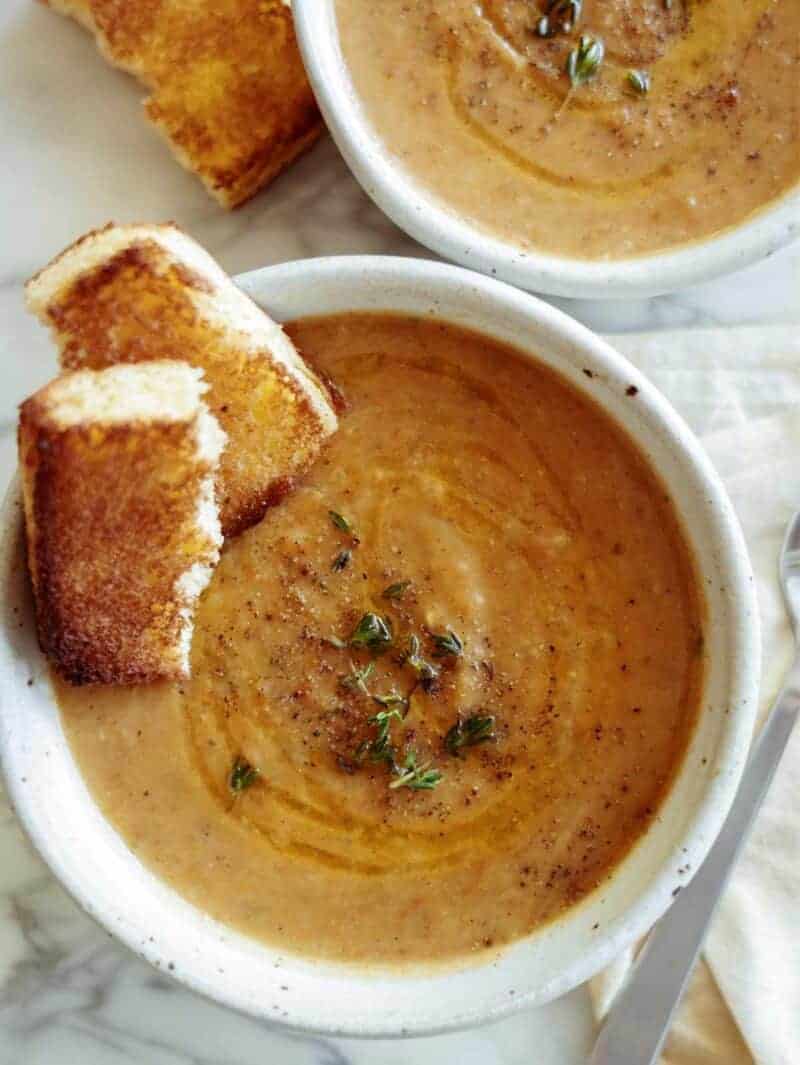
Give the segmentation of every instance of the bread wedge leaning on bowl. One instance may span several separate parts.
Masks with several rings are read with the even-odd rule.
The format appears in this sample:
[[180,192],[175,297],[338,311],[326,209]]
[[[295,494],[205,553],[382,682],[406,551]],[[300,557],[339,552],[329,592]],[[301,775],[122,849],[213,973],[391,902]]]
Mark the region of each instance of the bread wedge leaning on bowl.
[[59,377],[21,404],[19,445],[28,551],[40,645],[61,674],[71,682],[133,683],[188,675],[194,608],[218,560],[222,539],[214,489],[214,476],[226,437],[201,398],[207,389],[200,371],[182,362],[166,361],[70,373]]
[[282,0],[153,0],[146,3],[121,3],[117,0],[45,0],[53,8],[76,19],[94,35],[99,49],[108,62],[134,76],[152,92],[143,105],[148,119],[169,144],[179,163],[199,176],[208,191],[223,207],[232,208],[244,203],[279,174],[318,139],[324,127],[299,54],[290,7]]
[[224,536],[234,536],[260,520],[271,503],[282,497],[289,482],[312,463],[327,437],[337,429],[337,418],[325,388],[302,359],[282,329],[242,293],[207,252],[173,225],[111,225],[83,236],[28,282],[26,292],[29,309],[51,328],[64,370],[178,357],[203,370],[210,387],[207,402],[231,441],[220,463],[217,490]]

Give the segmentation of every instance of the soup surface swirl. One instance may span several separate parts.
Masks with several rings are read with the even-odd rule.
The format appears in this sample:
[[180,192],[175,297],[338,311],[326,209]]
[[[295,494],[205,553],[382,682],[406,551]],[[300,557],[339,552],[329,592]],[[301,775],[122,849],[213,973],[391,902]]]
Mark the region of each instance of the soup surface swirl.
[[[670,248],[726,230],[796,186],[800,178],[800,4],[788,0],[583,0],[575,26],[550,11],[546,36],[539,36],[542,17],[554,5],[530,0],[390,0],[378,4],[355,0],[337,0],[336,9],[343,53],[360,101],[379,138],[409,173],[454,212],[515,245],[578,258],[614,259]],[[572,86],[566,63],[583,36],[603,42],[604,57],[583,83]]]
[[[361,962],[437,962],[502,947],[562,912],[604,881],[655,815],[686,746],[697,713],[702,673],[702,609],[691,559],[668,497],[634,446],[601,410],[551,371],[492,340],[440,322],[380,314],[308,319],[288,326],[295,342],[341,389],[346,401],[339,431],[314,469],[259,525],[229,543],[198,610],[189,682],[123,689],[58,687],[64,725],[82,772],[104,812],[139,858],[198,907],[257,938],[309,955]],[[363,646],[342,646],[370,613],[386,620],[393,644],[377,655]],[[422,772],[442,776],[427,790],[401,782],[412,751]],[[377,713],[394,710],[385,735],[397,768],[380,755]],[[256,769],[241,788],[230,786],[236,762]],[[471,720],[491,719],[481,743],[469,744]],[[432,677],[407,657],[414,636]]]

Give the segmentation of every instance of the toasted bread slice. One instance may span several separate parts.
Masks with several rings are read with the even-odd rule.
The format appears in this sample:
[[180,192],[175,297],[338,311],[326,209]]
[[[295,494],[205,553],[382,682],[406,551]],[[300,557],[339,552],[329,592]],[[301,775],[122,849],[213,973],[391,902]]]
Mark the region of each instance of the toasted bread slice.
[[184,363],[163,361],[62,375],[24,402],[20,408],[19,443],[28,549],[41,647],[70,682],[130,683],[187,675],[195,605],[216,564],[222,539],[214,495],[214,473],[226,437],[202,400],[206,387],[200,371]]
[[236,207],[273,179],[320,135],[323,126],[297,47],[290,8],[280,0],[140,0],[124,4],[117,0],[49,0],[51,7],[72,16],[94,33],[100,50],[112,64],[138,77],[152,93],[144,105],[148,117],[170,144],[179,161],[201,178],[211,194],[225,207]]
[[179,357],[203,369],[211,388],[207,401],[231,440],[220,465],[218,492],[224,534],[231,537],[259,520],[286,482],[309,465],[338,423],[325,390],[300,357],[284,332],[245,296],[201,247],[171,225],[159,226],[109,226],[78,241],[27,283],[28,306],[54,330],[64,369],[99,368],[114,363]]

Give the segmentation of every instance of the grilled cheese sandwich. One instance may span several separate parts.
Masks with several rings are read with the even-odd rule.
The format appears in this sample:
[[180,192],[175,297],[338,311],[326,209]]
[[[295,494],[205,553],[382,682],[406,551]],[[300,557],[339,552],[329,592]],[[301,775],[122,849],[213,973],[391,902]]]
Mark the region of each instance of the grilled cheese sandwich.
[[220,267],[201,247],[172,225],[110,226],[84,236],[29,281],[26,290],[29,308],[50,327],[59,346],[63,369],[101,368],[115,363],[180,358],[203,370],[210,387],[207,402],[231,441],[222,458],[217,485],[224,534],[234,535],[258,521],[283,488],[314,460],[327,437],[337,428],[337,418],[324,387],[300,357],[283,330],[238,289]]
[[30,571],[34,590],[40,644],[62,675],[73,683],[130,683],[188,675],[194,608],[217,562],[222,539],[214,493],[214,475],[226,437],[202,400],[206,387],[200,371],[184,363],[162,361],[63,374],[23,403],[20,409],[19,446]]
[[152,93],[145,103],[147,117],[168,142],[179,161],[201,178],[209,192],[225,207],[239,206],[267,184],[317,139],[324,128],[298,51],[290,8],[280,0],[140,0],[124,4],[116,0],[49,0],[50,6],[74,18],[92,32],[103,55],[113,65],[135,75]]

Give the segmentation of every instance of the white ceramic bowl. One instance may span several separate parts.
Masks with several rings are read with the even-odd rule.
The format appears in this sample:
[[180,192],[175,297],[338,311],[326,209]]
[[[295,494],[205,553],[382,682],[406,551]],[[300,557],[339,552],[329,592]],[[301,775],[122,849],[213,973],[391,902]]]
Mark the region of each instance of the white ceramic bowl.
[[413,179],[374,133],[353,87],[340,49],[334,0],[292,0],[296,29],[306,68],[324,118],[346,162],[366,192],[397,225],[421,243],[446,258],[531,291],[569,297],[606,298],[645,297],[667,292],[738,270],[775,252],[800,234],[800,188],[743,223],[719,235],[671,251],[611,261],[578,260],[520,248],[511,243],[495,238],[457,214]]
[[17,485],[13,485],[2,515],[0,681],[0,753],[11,799],[27,832],[57,877],[86,910],[138,954],[196,990],[235,1007],[305,1030],[373,1036],[436,1032],[497,1018],[524,1005],[544,1003],[590,977],[653,924],[704,856],[722,824],[741,774],[753,722],[759,661],[757,612],[747,552],[729,500],[698,442],[656,389],[606,343],[555,309],[509,286],[451,266],[411,259],[360,257],[311,260],[260,270],[239,278],[242,287],[279,319],[352,310],[389,310],[438,317],[476,329],[536,355],[604,407],[633,437],[660,473],[681,515],[702,575],[709,613],[707,632],[709,671],[699,722],[684,764],[658,818],[604,888],[564,916],[489,962],[482,960],[438,972],[362,970],[286,955],[242,936],[204,915],[141,866],[93,803],[68,748],[36,638],[25,561],[22,515]]

